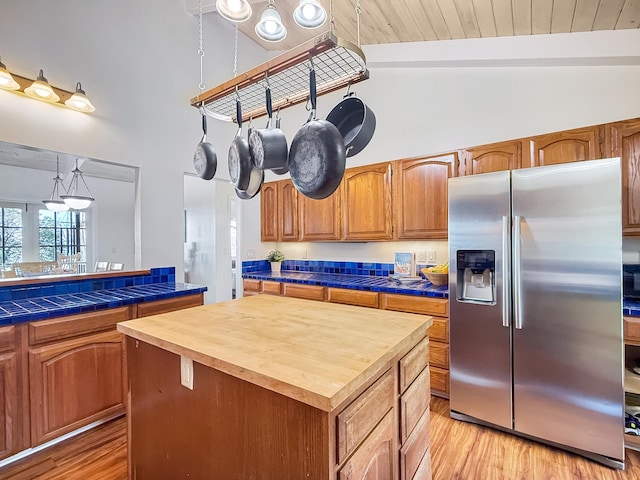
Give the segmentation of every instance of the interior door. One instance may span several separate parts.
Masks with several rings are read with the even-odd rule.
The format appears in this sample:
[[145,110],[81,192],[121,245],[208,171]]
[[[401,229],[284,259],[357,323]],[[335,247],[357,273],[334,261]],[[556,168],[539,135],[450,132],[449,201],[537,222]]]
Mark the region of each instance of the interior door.
[[623,413],[624,395],[622,383],[623,357],[621,294],[621,188],[619,159],[608,159],[512,171],[514,239],[513,271],[520,270],[520,283],[514,275],[514,427],[517,431],[560,444],[618,459],[623,459]]
[[[509,237],[511,208],[510,195],[510,171],[504,171],[449,179],[449,221],[450,267],[449,297],[450,305],[450,406],[452,411],[507,428],[512,428],[512,406],[511,345],[509,306],[509,288],[502,275],[508,272],[510,254]],[[458,274],[457,254],[458,250],[489,250],[495,252],[496,292],[494,304],[465,303],[461,299],[461,285],[457,282]]]

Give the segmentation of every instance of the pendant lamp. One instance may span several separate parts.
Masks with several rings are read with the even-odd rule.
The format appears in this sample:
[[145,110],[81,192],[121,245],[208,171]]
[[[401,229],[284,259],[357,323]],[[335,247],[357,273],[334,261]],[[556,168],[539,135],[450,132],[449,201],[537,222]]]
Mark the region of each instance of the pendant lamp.
[[[68,207],[77,210],[85,209],[95,200],[92,195],[85,181],[81,172],[78,167],[78,161],[77,159],[75,168],[72,172],[73,176],[66,195],[61,195],[60,197]],[[89,195],[80,195],[79,182],[81,179],[88,194]]]
[[232,22],[243,22],[249,19],[252,14],[252,9],[247,0],[216,0],[216,9],[221,16]]
[[43,202],[49,211],[50,210],[56,212],[63,212],[69,210],[69,206],[62,200],[60,199],[59,192],[59,188],[61,185],[64,192],[64,187],[62,178],[60,177],[59,168],[59,158],[57,155],[56,162],[56,177],[54,177],[54,184],[51,196],[49,200],[43,200]]
[[31,86],[27,87],[24,91],[25,94],[32,98],[51,103],[56,103],[60,100],[59,96],[55,93],[45,77],[43,75],[43,70],[40,68],[38,78],[33,82]]
[[6,66],[0,60],[0,88],[8,90],[17,90],[21,87],[15,80],[11,74],[7,69],[6,71]]
[[304,28],[310,29],[319,27],[325,23],[327,18],[327,13],[317,0],[300,0],[298,7],[295,10],[293,14],[293,18],[298,25]]
[[79,83],[78,81],[75,92],[70,98],[65,101],[65,105],[70,108],[74,110],[86,113],[94,112],[95,108],[92,104],[89,99],[85,94],[84,90],[82,90],[80,81]]
[[274,0],[269,0],[269,4],[262,13],[260,20],[256,25],[255,30],[256,34],[265,41],[274,42],[283,40],[287,36],[287,31],[281,20],[281,18],[274,4]]

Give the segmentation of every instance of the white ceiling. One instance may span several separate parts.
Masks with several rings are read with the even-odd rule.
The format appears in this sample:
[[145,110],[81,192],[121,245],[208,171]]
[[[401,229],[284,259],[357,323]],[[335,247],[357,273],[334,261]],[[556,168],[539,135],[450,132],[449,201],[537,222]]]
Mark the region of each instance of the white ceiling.
[[[580,32],[604,30],[634,29],[640,27],[640,0],[360,0],[361,14],[361,45],[527,35]],[[249,0],[253,9],[252,17],[248,21],[238,24],[240,31],[267,50],[286,50],[294,47],[330,28],[328,23],[317,29],[306,30],[297,26],[292,19],[292,12],[298,4],[298,0],[276,0],[275,4],[288,30],[288,36],[282,41],[273,43],[263,41],[255,34],[254,27],[268,2],[263,0]],[[357,44],[356,0],[332,0],[334,31],[339,36]],[[198,14],[199,0],[185,0],[186,10],[193,14]],[[203,12],[215,12],[215,0],[203,0]],[[319,0],[329,13],[330,0]]]

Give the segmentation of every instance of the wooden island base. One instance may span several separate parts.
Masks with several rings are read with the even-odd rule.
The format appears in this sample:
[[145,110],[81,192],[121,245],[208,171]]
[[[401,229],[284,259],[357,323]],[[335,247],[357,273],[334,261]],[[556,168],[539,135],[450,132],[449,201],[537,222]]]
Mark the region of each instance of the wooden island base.
[[[195,328],[194,337],[199,335],[193,321],[185,321],[185,315],[207,316],[207,330],[218,335],[220,342],[237,346],[238,371],[230,368],[220,350],[210,346],[197,350],[194,345],[176,345],[169,340],[180,327],[178,314],[166,314],[119,324],[119,329],[128,335],[126,344],[129,379],[129,476],[133,479],[175,478],[191,479],[260,480],[290,479],[311,480],[425,480],[431,478],[429,443],[429,379],[427,330],[431,323],[429,316],[380,311],[372,318],[370,309],[336,304],[336,311],[324,313],[323,328],[329,336],[334,324],[343,326],[334,335],[348,338],[350,328],[361,329],[365,326],[348,320],[348,316],[364,310],[370,341],[360,341],[362,354],[349,360],[335,352],[315,350],[311,345],[300,345],[302,331],[313,330],[313,319],[299,319],[300,307],[318,315],[311,301],[260,296],[228,302],[236,310],[248,305],[261,311],[259,304],[277,302],[282,313],[279,321],[272,321],[261,345],[241,345],[240,338],[248,332],[253,335],[264,318],[256,318],[257,324],[246,318],[218,322],[223,310],[212,305],[181,311],[184,328]],[[299,365],[269,365],[269,355],[277,356],[269,345],[274,341],[282,351],[292,347],[292,342],[278,335],[295,323],[298,355],[323,355],[325,361],[318,359],[318,371],[292,373]],[[181,355],[193,358],[193,391],[180,384]],[[266,356],[250,371],[243,368],[262,355]],[[300,378],[300,385],[284,385],[293,377]],[[385,329],[394,330],[395,341],[385,335]],[[159,332],[165,320],[168,332],[164,337]],[[325,367],[333,362],[335,366],[333,375]],[[398,335],[398,325],[405,325],[405,332]],[[278,369],[284,372],[279,377],[273,373]]]

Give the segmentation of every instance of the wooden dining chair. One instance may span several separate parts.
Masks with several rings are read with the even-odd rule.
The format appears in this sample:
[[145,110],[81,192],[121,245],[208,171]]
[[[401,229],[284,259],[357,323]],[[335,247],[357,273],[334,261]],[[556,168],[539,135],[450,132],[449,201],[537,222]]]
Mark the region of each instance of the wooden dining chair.
[[109,262],[103,261],[99,261],[97,262],[96,263],[94,269],[95,272],[103,272],[108,270],[109,268]]

